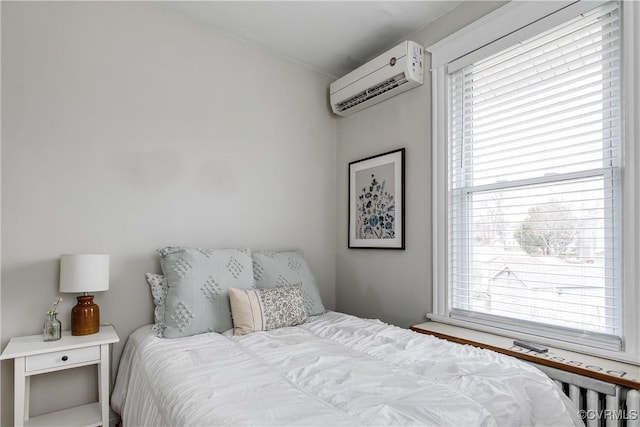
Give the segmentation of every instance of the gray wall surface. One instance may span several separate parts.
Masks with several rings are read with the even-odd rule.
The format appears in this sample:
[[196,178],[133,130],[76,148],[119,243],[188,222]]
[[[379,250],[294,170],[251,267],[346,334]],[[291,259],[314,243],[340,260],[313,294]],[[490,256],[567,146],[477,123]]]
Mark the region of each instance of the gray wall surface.
[[[111,289],[96,295],[103,321],[115,324],[122,342],[114,346],[114,371],[128,333],[152,320],[152,301],[143,273],[160,271],[154,249],[168,245],[188,245],[209,247],[303,248],[319,282],[326,307],[407,327],[422,320],[431,307],[431,89],[428,71],[424,85],[347,118],[337,118],[328,112],[327,91],[330,79],[147,3],[32,3],[2,2],[2,156],[1,161],[2,273],[0,333],[2,348],[12,336],[40,333],[44,314],[58,294],[59,256],[64,253],[102,252],[111,254]],[[349,162],[401,147],[406,147],[406,251],[347,249],[347,166]],[[32,384],[32,415],[96,399],[92,367],[34,377]],[[500,6],[503,2],[468,2],[409,37],[426,47]],[[2,362],[2,425],[13,424],[12,362]],[[64,329],[69,329],[69,312],[76,298],[65,294],[60,311]]]
[[[147,3],[107,2],[2,2],[2,292],[1,344],[3,349],[10,337],[41,333],[45,313],[58,295],[59,256],[66,253],[106,253],[111,255],[110,291],[96,294],[103,322],[114,323],[122,342],[114,346],[114,371],[128,333],[152,320],[152,299],[143,274],[160,271],[155,249],[172,244],[207,247],[302,248],[317,278],[326,307],[335,309],[336,121],[328,107],[326,91],[331,79]],[[93,401],[97,396],[92,366],[33,377],[31,415]],[[13,361],[2,362],[2,425],[13,425]],[[69,329],[69,314],[76,296],[66,294],[59,310],[64,330]]]
[[[430,58],[426,53],[425,84],[348,117],[337,120],[338,143],[337,170],[337,234],[336,293],[338,310],[364,317],[375,318],[404,327],[425,321],[425,314],[431,311],[432,301],[431,238],[432,217],[431,212],[431,97]],[[406,250],[347,249],[348,187],[348,164],[353,161],[402,147],[406,148],[405,168]],[[501,6],[504,2],[466,2],[408,38],[422,44],[425,48]]]

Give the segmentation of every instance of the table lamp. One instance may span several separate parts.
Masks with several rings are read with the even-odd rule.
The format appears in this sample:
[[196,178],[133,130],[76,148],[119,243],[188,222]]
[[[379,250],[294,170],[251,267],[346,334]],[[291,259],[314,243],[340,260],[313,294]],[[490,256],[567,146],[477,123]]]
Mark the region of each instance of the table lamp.
[[100,327],[99,307],[93,301],[93,295],[89,295],[89,292],[107,291],[109,287],[109,255],[99,254],[75,254],[71,255],[62,255],[60,261],[60,293],[83,293],[82,297],[77,295],[77,304],[72,308],[71,317],[71,335],[90,335],[98,332]]

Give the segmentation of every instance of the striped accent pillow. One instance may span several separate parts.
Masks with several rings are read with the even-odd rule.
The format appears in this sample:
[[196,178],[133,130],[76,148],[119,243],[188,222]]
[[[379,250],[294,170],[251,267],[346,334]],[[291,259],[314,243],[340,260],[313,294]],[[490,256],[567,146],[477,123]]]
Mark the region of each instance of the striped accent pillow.
[[243,289],[229,288],[229,294],[234,331],[234,335],[243,335],[258,331],[265,331],[283,327],[299,325],[308,319],[301,288],[301,284],[265,289]]

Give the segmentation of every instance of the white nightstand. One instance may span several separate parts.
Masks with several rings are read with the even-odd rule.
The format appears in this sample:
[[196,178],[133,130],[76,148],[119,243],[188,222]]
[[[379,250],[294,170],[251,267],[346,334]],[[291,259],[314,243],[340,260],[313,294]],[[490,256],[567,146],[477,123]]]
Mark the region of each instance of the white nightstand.
[[[101,325],[99,333],[83,336],[72,336],[70,331],[64,331],[60,340],[44,343],[42,334],[12,338],[3,351],[0,360],[14,359],[14,391],[14,420],[15,426],[48,426],[53,425],[76,426],[109,426],[109,386],[110,382],[109,345],[118,342],[119,338],[113,327]],[[33,418],[29,417],[30,376],[34,375],[84,366],[94,364],[99,365],[98,374],[99,402],[46,414]]]

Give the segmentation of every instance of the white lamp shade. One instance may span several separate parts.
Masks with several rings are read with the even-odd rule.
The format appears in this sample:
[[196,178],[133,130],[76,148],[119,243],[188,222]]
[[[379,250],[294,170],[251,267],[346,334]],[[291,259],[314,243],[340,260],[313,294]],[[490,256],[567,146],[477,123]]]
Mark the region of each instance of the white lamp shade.
[[109,263],[110,259],[109,255],[99,254],[76,254],[72,255],[62,255],[60,261],[60,292],[67,293],[75,293],[105,291],[109,290]]

